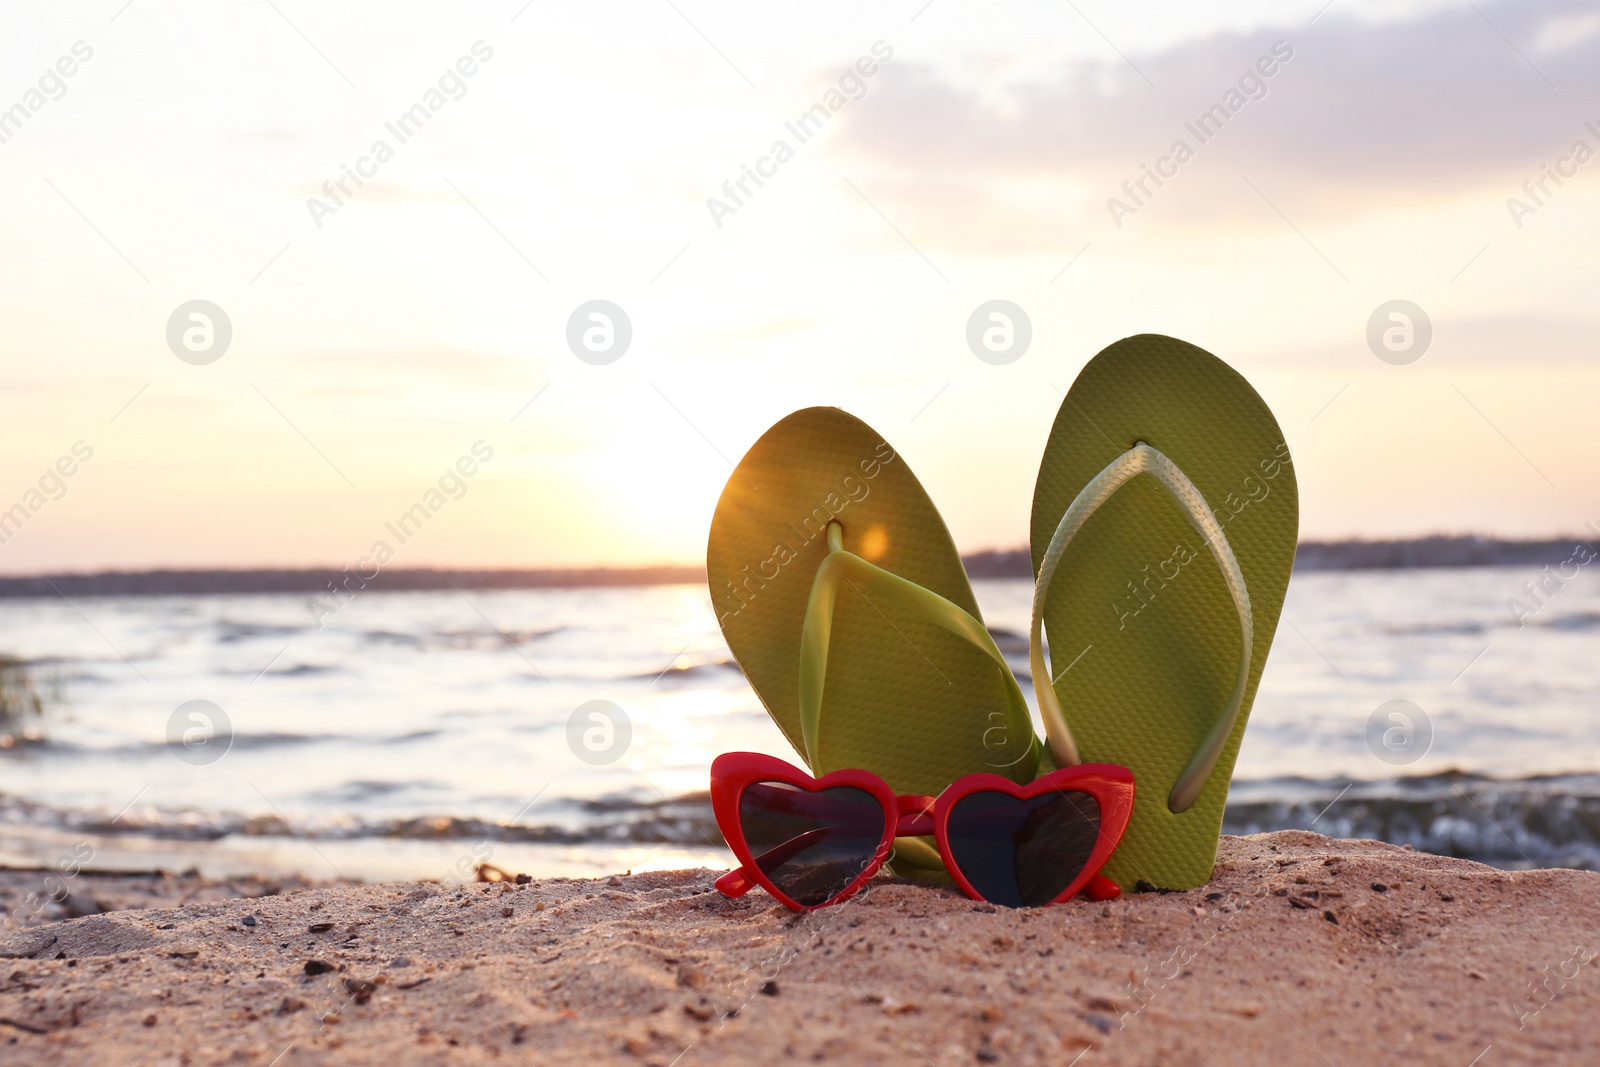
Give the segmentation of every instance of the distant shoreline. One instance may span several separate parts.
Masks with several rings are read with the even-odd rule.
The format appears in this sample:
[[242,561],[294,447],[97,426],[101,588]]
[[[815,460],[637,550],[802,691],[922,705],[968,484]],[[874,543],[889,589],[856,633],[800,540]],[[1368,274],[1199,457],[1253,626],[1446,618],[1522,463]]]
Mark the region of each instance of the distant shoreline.
[[[241,594],[290,594],[323,595],[329,593],[329,584],[340,585],[344,577],[336,568],[253,568],[120,571],[30,576],[0,577],[0,598]],[[652,566],[631,568],[507,569],[388,569],[364,584],[363,591],[415,592],[420,591],[621,587],[705,582],[705,569],[688,566]]]
[[[241,594],[323,594],[342,577],[333,567],[331,568],[161,569],[0,577],[0,598]],[[1577,545],[1589,543],[1578,537],[1526,540],[1439,536],[1405,540],[1369,541],[1313,541],[1300,543],[1295,566],[1298,571],[1371,570],[1519,565],[1538,568],[1568,560]],[[705,582],[703,567],[664,565],[639,567],[455,569],[388,569],[366,586],[370,590],[397,592],[415,591],[632,587]],[[979,551],[962,558],[973,579],[1032,577],[1028,549]]]
[[[1591,542],[1577,535],[1537,540],[1511,540],[1471,536],[1438,536],[1393,540],[1304,541],[1298,547],[1294,569],[1303,571],[1481,567],[1486,566],[1554,566],[1569,559],[1578,545],[1590,546],[1590,550],[1600,554],[1600,537]],[[1004,551],[985,551],[962,557],[972,578],[1031,577],[1031,564],[1027,548]]]

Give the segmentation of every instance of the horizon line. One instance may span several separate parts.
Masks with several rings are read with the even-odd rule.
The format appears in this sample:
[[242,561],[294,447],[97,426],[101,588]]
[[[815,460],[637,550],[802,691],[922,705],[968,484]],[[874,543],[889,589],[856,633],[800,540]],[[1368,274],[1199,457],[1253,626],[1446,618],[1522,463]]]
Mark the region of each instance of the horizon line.
[[[705,582],[704,564],[660,563],[653,564],[536,567],[518,566],[421,566],[384,569],[371,576],[346,576],[346,567],[306,566],[159,567],[0,575],[0,598],[67,596],[262,594],[320,594],[334,587],[341,576],[377,591],[406,592],[469,588],[477,590],[648,586]],[[1386,539],[1307,540],[1299,542],[1295,563],[1296,570],[1370,570],[1511,565],[1555,565],[1573,559],[1581,547],[1600,554],[1588,541],[1578,536],[1526,539],[1436,534],[1421,537]],[[970,579],[1032,578],[1031,550],[1026,546],[964,553],[961,557]]]

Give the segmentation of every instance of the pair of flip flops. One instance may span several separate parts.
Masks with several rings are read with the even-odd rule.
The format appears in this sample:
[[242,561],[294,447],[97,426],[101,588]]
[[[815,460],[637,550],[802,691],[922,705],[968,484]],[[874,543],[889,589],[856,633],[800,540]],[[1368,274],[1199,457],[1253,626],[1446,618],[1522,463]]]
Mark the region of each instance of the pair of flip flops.
[[[867,424],[836,408],[808,408],[782,419],[755,443],[730,477],[712,520],[707,565],[713,605],[731,651],[770,714],[815,774],[851,767],[872,770],[898,793],[933,795],[963,775],[987,771],[1024,783],[1052,767],[1096,761],[1130,767],[1139,786],[1131,822],[1103,874],[1123,887],[1189,888],[1210,880],[1232,768],[1284,599],[1296,547],[1298,510],[1295,476],[1283,436],[1269,409],[1243,377],[1211,354],[1172,338],[1144,334],[1115,343],[1086,364],[1060,407],[1043,455],[1033,501],[1031,544],[1036,585],[1030,648],[1031,677],[1047,739],[1037,739],[1022,690],[982,620],[961,560],[940,515],[903,458]],[[896,847],[896,872],[937,879],[943,873],[935,850],[912,839]]]

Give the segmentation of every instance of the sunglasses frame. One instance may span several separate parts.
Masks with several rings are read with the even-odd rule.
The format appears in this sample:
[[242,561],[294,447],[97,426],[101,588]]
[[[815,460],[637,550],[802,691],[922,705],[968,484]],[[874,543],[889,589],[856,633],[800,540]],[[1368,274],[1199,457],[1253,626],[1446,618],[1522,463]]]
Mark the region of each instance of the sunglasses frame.
[[[1059,903],[1087,890],[1093,900],[1114,899],[1121,890],[1098,874],[1120,842],[1132,812],[1135,788],[1134,776],[1128,768],[1113,764],[1081,764],[1052,771],[1023,786],[995,774],[982,773],[963,776],[934,797],[922,795],[897,795],[881,777],[862,769],[841,769],[817,778],[778,758],[759,753],[736,752],[719,755],[712,764],[710,789],[715,819],[740,865],[717,880],[715,887],[727,897],[739,897],[757,885],[791,910],[807,912],[842,902],[860,890],[890,858],[896,836],[934,836],[940,857],[957,886],[972,900],[985,900],[961,872],[951,853],[948,841],[948,819],[956,803],[977,792],[997,792],[1022,801],[1052,791],[1088,793],[1100,807],[1097,841],[1083,869],[1064,890],[1044,906]],[[837,787],[853,787],[874,796],[884,813],[883,835],[869,862],[849,885],[826,901],[811,905],[800,904],[783,892],[761,870],[744,836],[740,810],[743,794],[751,784],[770,780],[814,793]]]

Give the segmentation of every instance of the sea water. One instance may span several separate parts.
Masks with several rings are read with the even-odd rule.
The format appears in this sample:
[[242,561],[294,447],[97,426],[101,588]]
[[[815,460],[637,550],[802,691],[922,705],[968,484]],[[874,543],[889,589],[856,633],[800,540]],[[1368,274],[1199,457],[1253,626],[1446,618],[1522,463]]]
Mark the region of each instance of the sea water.
[[[6,600],[0,613],[0,650],[23,659],[48,700],[38,739],[0,751],[0,863],[52,866],[88,847],[99,868],[195,868],[212,875],[275,871],[360,879],[469,877],[478,863],[549,875],[728,864],[705,797],[710,761],[723,750],[758,750],[799,761],[729,657],[702,586],[362,594],[319,626],[301,596],[257,595]],[[1376,837],[1507,866],[1600,866],[1600,747],[1595,726],[1600,680],[1600,586],[1583,574],[1527,612],[1526,567],[1297,573],[1238,759],[1226,827],[1231,833],[1298,827],[1334,835]],[[999,580],[974,584],[985,618],[1024,677],[1030,584]],[[625,713],[632,736],[611,763],[585,762],[569,739],[569,719],[588,701],[609,701]]]

